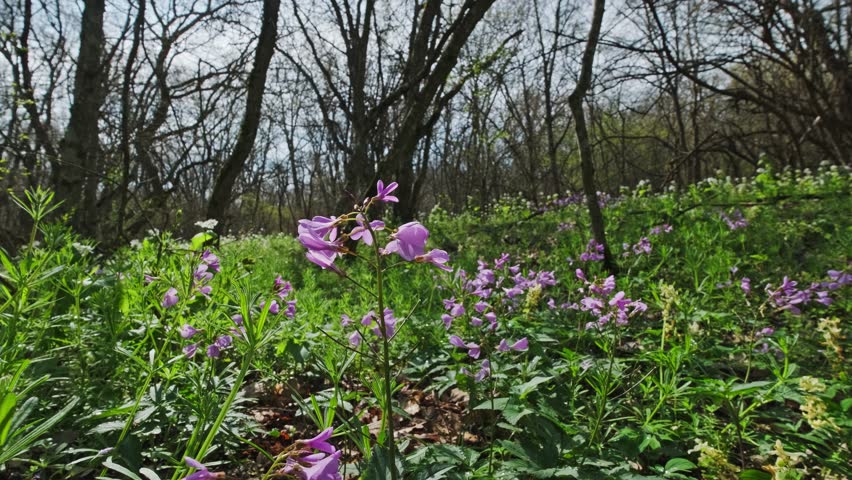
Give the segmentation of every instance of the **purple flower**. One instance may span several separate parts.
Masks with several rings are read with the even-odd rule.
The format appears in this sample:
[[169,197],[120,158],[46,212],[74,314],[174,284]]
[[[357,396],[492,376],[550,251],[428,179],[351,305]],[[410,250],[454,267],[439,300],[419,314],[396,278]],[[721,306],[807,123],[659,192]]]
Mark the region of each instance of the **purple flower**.
[[163,308],[170,308],[178,303],[179,298],[178,297],[178,293],[176,289],[172,287],[168,289],[164,295],[163,299],[161,304]]
[[215,345],[221,349],[224,349],[230,347],[233,341],[231,336],[229,335],[223,335],[219,337],[215,340]]
[[396,196],[388,195],[398,188],[398,182],[392,182],[385,186],[383,181],[379,180],[377,183],[377,193],[373,200],[380,202],[391,202],[396,203],[400,201]]
[[723,212],[719,216],[724,220],[728,227],[732,231],[747,227],[749,223],[745,219],[742,214],[739,210],[735,210],[730,217]]
[[756,337],[760,337],[771,336],[774,332],[774,328],[770,327],[766,327],[757,332]]
[[184,461],[190,468],[197,469],[197,471],[183,478],[183,480],[204,480],[225,479],[225,472],[211,472],[202,464],[196,460],[189,457],[184,457]]
[[341,321],[340,323],[342,327],[346,327],[352,323],[354,321],[347,315],[342,313],[341,317]]
[[187,358],[192,358],[195,354],[197,350],[198,344],[193,343],[183,347],[182,351]]
[[240,326],[244,323],[244,319],[242,315],[240,314],[236,314],[232,316],[231,315],[231,320],[236,324],[234,325]]
[[193,276],[195,281],[203,283],[211,280],[214,276],[212,272],[208,271],[209,266],[203,263],[198,265],[198,266],[194,272]]
[[183,324],[179,329],[179,333],[182,338],[186,339],[190,339],[201,331],[197,329],[188,324]]
[[461,338],[456,335],[451,335],[449,338],[449,343],[454,346],[458,348],[463,348],[468,350],[468,354],[471,358],[478,359],[481,353],[481,348],[477,343],[472,342],[465,344]]
[[474,377],[475,382],[481,382],[491,374],[490,361],[486,359],[482,361],[481,367],[478,373]]
[[219,346],[214,343],[208,346],[206,351],[206,355],[210,358],[219,358],[221,354],[221,350]]
[[517,341],[510,346],[511,349],[517,351],[526,351],[528,348],[528,339],[525,337]]
[[421,262],[430,263],[445,271],[452,271],[452,267],[445,264],[449,261],[449,256],[446,251],[438,249],[433,249],[424,255],[420,255],[414,258],[416,262]]
[[287,307],[285,311],[285,316],[286,316],[291,319],[295,316],[296,312],[296,300],[286,301]]
[[580,261],[599,261],[604,259],[604,245],[598,244],[596,240],[592,239],[588,243],[586,249],[580,256]]
[[749,295],[751,291],[751,280],[747,277],[743,277],[741,280],[740,286],[745,295]]
[[528,348],[528,341],[526,337],[524,337],[511,345],[503,338],[497,348],[498,351],[503,352],[507,352],[511,350],[520,351],[526,351]]
[[350,344],[356,347],[360,345],[362,340],[362,336],[361,336],[360,332],[356,331],[350,335],[348,340]]
[[[274,300],[272,300],[269,307],[269,313],[275,315],[277,315],[280,311],[280,305]],[[267,302],[263,301],[259,304],[259,308],[262,310],[266,307],[266,303]]]
[[335,447],[328,443],[327,440],[331,438],[333,434],[333,428],[329,427],[311,439],[297,441],[301,444],[311,449],[319,450],[319,451],[330,454],[336,451]]
[[314,461],[311,465],[302,468],[301,472],[305,480],[343,480],[339,472],[339,459],[341,455],[340,450]]
[[284,281],[279,274],[274,281],[273,287],[273,291],[282,300],[287,297],[292,290],[292,286],[289,281]]
[[356,218],[357,225],[350,233],[350,238],[353,240],[362,240],[367,245],[373,245],[373,236],[370,229],[374,231],[385,229],[384,221],[376,220],[369,222],[369,229],[364,223],[363,216],[359,214]]
[[450,329],[453,319],[453,317],[447,314],[442,314],[441,319],[444,324],[446,329]]
[[483,313],[489,306],[488,304],[482,301],[480,301],[476,303],[474,307],[475,309],[478,313]]
[[416,257],[424,254],[426,244],[429,234],[428,230],[418,222],[409,222],[399,227],[398,231],[391,236],[392,241],[388,243],[383,252],[385,254],[397,253],[404,259],[408,261],[414,261]]
[[144,285],[149,285],[155,281],[159,279],[159,278],[148,274],[144,274],[143,276],[144,280]]
[[210,270],[214,273],[220,273],[220,263],[219,258],[208,249],[203,252],[201,257],[201,261],[208,266]]
[[310,220],[303,219],[299,221],[298,234],[298,239],[303,246],[308,249],[306,256],[309,260],[324,269],[335,269],[333,263],[338,254],[345,249],[337,238],[336,217],[329,218],[317,216]]

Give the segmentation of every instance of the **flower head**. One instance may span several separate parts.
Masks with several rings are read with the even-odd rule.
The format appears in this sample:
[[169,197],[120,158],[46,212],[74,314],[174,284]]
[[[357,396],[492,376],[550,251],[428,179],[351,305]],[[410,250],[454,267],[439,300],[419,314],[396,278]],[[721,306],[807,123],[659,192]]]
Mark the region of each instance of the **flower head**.
[[380,202],[389,202],[398,203],[399,199],[395,196],[389,194],[398,188],[398,182],[392,182],[385,186],[383,181],[379,180],[376,187],[377,193],[373,200]]
[[178,291],[173,287],[168,289],[164,295],[161,305],[164,308],[170,308],[178,303],[179,298],[178,297]]
[[184,457],[184,461],[190,468],[197,469],[197,471],[183,478],[183,480],[204,480],[225,479],[225,472],[211,472],[202,464],[196,460],[189,457]]
[[392,240],[386,246],[383,251],[384,254],[396,253],[405,260],[410,261],[414,261],[416,257],[423,255],[425,251],[425,247],[429,234],[428,230],[424,226],[418,222],[409,222],[399,227],[396,233],[391,236]]

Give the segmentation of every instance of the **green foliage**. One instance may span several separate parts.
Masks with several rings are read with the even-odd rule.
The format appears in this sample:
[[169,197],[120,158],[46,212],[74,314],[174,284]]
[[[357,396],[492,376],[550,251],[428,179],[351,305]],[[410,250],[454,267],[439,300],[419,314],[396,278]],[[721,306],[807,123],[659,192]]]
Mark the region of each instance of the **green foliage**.
[[[649,307],[620,328],[586,329],[595,316],[577,307],[586,286],[574,273],[580,267],[590,280],[606,277],[598,262],[580,262],[590,237],[583,202],[553,202],[543,210],[515,197],[452,216],[437,207],[424,221],[433,245],[449,251],[452,265],[475,276],[479,259],[490,265],[505,252],[522,273],[553,271],[558,283],[496,306],[502,337],[529,339],[529,350],[511,357],[492,354],[492,376],[478,383],[460,369],[476,370],[479,364],[448,344],[442,299],[465,296],[462,277],[408,262],[392,267],[384,278],[384,300],[405,322],[388,353],[396,360],[392,390],[424,402],[419,411],[396,408],[405,458],[394,460],[405,478],[841,478],[849,473],[848,433],[850,425],[849,286],[817,288],[798,314],[769,298],[787,276],[802,288],[830,283],[828,270],[849,273],[852,234],[849,172],[829,167],[811,175],[763,171],[749,180],[708,179],[684,191],[653,193],[643,186],[606,201],[607,232],[620,268],[615,288]],[[0,251],[0,461],[11,476],[51,478],[180,478],[189,473],[181,459],[186,455],[219,465],[218,471],[247,471],[243,450],[262,468],[274,454],[261,449],[334,426],[350,474],[386,479],[390,461],[375,418],[385,387],[369,358],[353,355],[340,320],[343,313],[357,321],[376,304],[355,285],[309,263],[300,244],[290,236],[257,236],[235,239],[202,232],[185,242],[166,233],[152,234],[108,258],[62,225],[44,223],[54,204],[49,192],[35,191],[16,201],[35,219],[31,241],[18,252]],[[279,423],[267,430],[254,419],[271,402],[293,403],[294,431]],[[487,353],[497,344],[471,325],[471,302],[467,314],[454,322],[452,331],[476,339]],[[221,271],[203,282],[195,275],[205,250],[218,242]],[[293,284],[297,310],[292,319],[271,285],[278,274]],[[368,265],[340,260],[349,278],[363,286],[375,281]],[[439,430],[433,410],[460,404],[451,431]],[[234,341],[216,358],[205,357],[206,348],[228,333]],[[250,394],[246,384],[282,389],[278,396]],[[232,333],[236,314],[243,315],[245,334]],[[735,220],[739,211],[746,226],[732,229],[722,215]],[[185,323],[200,331],[188,340],[179,335]],[[834,302],[816,303],[816,292],[825,289]],[[174,287],[178,303],[166,307],[163,298]],[[635,253],[642,237],[649,239],[651,252]],[[270,314],[270,301],[282,303],[282,313]],[[193,343],[199,349],[191,359],[183,351]],[[745,276],[752,282],[749,294],[740,287]],[[408,434],[417,425],[430,435]],[[672,232],[650,233],[668,223]]]

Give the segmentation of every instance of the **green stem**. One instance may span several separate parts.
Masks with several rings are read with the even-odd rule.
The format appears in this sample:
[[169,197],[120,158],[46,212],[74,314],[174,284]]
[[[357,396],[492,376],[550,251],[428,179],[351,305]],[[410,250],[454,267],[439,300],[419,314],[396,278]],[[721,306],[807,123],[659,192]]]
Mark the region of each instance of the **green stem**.
[[[189,456],[200,462],[202,462],[225,418],[231,405],[236,397],[252,363],[254,354],[254,350],[249,350],[244,357],[242,365],[230,392],[223,405],[214,423],[202,444],[192,456],[187,449],[185,456]],[[176,469],[172,479],[177,480],[183,472],[186,467],[181,466]]]
[[398,480],[396,465],[395,432],[393,414],[393,395],[391,377],[390,348],[390,340],[385,322],[384,309],[382,256],[379,250],[379,242],[369,223],[369,219],[365,217],[364,223],[374,238],[373,246],[376,258],[376,272],[378,312],[383,339],[382,346],[382,361],[384,381],[383,420],[387,428],[389,461],[390,465],[391,480]]

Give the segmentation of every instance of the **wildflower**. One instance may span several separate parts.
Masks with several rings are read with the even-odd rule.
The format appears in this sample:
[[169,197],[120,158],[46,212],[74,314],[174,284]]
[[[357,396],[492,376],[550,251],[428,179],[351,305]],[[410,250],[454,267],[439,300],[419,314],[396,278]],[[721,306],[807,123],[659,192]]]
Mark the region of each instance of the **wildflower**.
[[740,286],[743,291],[745,295],[749,295],[751,291],[751,280],[747,277],[743,277],[740,282]]
[[298,441],[297,443],[304,445],[308,448],[318,450],[322,452],[330,454],[336,451],[335,447],[328,443],[327,441],[333,434],[333,428],[329,427],[311,439]]
[[446,314],[442,314],[441,319],[444,324],[446,329],[450,329],[453,320],[453,316]]
[[309,465],[302,467],[300,473],[305,480],[343,480],[339,472],[339,459],[342,453],[338,451],[326,456],[313,455],[300,459]]
[[360,345],[361,343],[362,337],[360,333],[361,332],[355,331],[349,337],[349,343],[354,346],[356,347]]
[[207,219],[207,220],[195,222],[195,225],[202,229],[207,230],[214,230],[215,228],[218,224],[218,220],[214,219]]
[[215,344],[218,348],[223,349],[230,347],[233,341],[231,336],[229,335],[222,335],[216,339]]
[[[274,300],[272,300],[269,306],[269,310],[268,310],[270,314],[277,315],[280,311],[280,305]],[[262,310],[266,307],[266,303],[267,302],[263,301],[259,304],[259,308]]]
[[183,478],[183,480],[204,480],[225,479],[225,472],[211,472],[202,464],[196,460],[189,457],[184,457],[184,460],[188,467],[198,470],[197,471]]
[[528,342],[527,338],[522,338],[511,345],[504,339],[501,340],[499,346],[498,344],[497,350],[501,352],[507,352],[511,350],[520,351],[526,351],[528,348]]
[[377,220],[369,221],[369,228],[365,225],[363,216],[359,214],[356,218],[357,225],[350,233],[350,238],[353,240],[362,240],[367,245],[373,245],[373,236],[370,230],[377,231],[385,228],[384,222]]
[[296,312],[296,300],[286,301],[287,307],[285,311],[285,316],[286,316],[291,319],[295,316]]
[[748,221],[744,218],[742,214],[739,210],[735,210],[730,217],[723,212],[719,216],[724,220],[730,230],[733,231],[743,228],[747,227],[749,225]]
[[198,344],[193,343],[183,347],[182,351],[187,358],[192,358],[195,354],[197,350]]
[[164,308],[168,309],[177,304],[179,299],[178,297],[178,293],[176,289],[172,287],[168,289],[164,295],[161,305]]
[[90,254],[94,252],[94,247],[77,242],[73,242],[72,247],[82,256]]
[[478,359],[481,353],[481,349],[479,345],[473,342],[470,342],[466,344],[464,342],[459,336],[455,335],[451,335],[449,338],[449,343],[454,346],[458,348],[468,349],[468,354],[471,358]]
[[398,182],[392,182],[385,186],[383,181],[379,180],[377,183],[377,192],[376,196],[372,198],[373,201],[398,203],[399,200],[396,196],[388,195],[398,188]]
[[449,261],[449,256],[446,251],[438,249],[433,249],[424,255],[420,255],[414,258],[416,262],[421,262],[430,263],[445,271],[452,271],[452,267],[445,264]]
[[391,236],[392,241],[387,244],[383,251],[385,255],[393,253],[397,253],[404,259],[408,261],[414,261],[416,257],[424,254],[426,242],[430,233],[424,226],[417,222],[409,222],[399,227],[396,233]]
[[805,392],[810,393],[818,393],[826,391],[826,386],[817,378],[810,376],[802,376],[799,380],[799,388]]
[[757,332],[756,337],[760,338],[761,337],[771,336],[774,332],[774,328],[770,327],[766,327]]
[[144,274],[143,276],[144,280],[144,285],[149,285],[155,281],[160,279],[159,278],[148,274]]
[[352,323],[354,321],[347,315],[342,313],[341,317],[341,321],[340,323],[342,327],[346,327]]
[[474,377],[474,381],[478,383],[482,381],[491,375],[490,360],[486,359],[482,361],[480,369]]
[[585,262],[592,261],[599,261],[604,259],[604,247],[602,244],[598,244],[596,240],[592,239],[588,242],[586,249],[580,256],[580,260]]
[[236,314],[232,316],[231,315],[231,320],[238,326],[242,326],[244,322],[244,317],[240,314]]
[[196,329],[188,324],[183,324],[179,329],[180,336],[185,339],[191,339],[195,335],[201,331]]
[[216,273],[220,273],[220,262],[219,258],[208,249],[202,253],[201,258],[202,263],[208,267],[211,272]]
[[337,238],[336,217],[327,218],[327,217],[316,216],[311,220],[303,219],[299,221],[298,234],[298,239],[303,246],[308,249],[306,256],[309,260],[324,269],[337,269],[333,265],[334,260],[344,248],[341,243]]
[[289,281],[284,281],[279,274],[273,282],[273,291],[282,300],[287,297],[293,288]]
[[221,354],[221,348],[215,343],[210,345],[209,345],[206,350],[206,355],[210,358],[219,358]]

